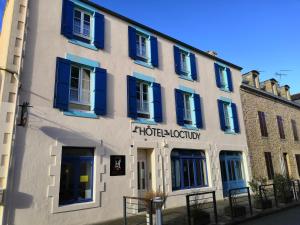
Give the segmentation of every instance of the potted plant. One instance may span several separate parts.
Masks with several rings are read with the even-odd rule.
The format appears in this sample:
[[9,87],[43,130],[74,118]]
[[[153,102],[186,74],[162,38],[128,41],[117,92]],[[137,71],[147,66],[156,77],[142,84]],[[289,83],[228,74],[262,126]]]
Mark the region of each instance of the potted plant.
[[267,179],[265,178],[259,177],[261,178],[255,178],[251,181],[249,183],[250,188],[253,194],[254,202],[254,208],[261,209],[272,208],[272,200],[268,199],[267,192],[268,191],[262,188],[260,194],[260,189],[258,188],[262,185],[268,184],[267,183]]
[[280,203],[288,203],[292,201],[294,196],[293,197],[292,184],[292,180],[288,177],[280,174],[276,174],[274,177],[273,181],[276,189],[277,198]]

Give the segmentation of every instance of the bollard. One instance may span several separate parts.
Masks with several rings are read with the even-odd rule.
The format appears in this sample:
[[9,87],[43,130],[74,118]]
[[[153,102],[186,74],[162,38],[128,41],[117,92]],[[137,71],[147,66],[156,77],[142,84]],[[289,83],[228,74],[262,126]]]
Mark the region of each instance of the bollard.
[[154,205],[156,212],[156,225],[163,225],[162,213],[163,199],[160,197],[155,197],[153,200]]

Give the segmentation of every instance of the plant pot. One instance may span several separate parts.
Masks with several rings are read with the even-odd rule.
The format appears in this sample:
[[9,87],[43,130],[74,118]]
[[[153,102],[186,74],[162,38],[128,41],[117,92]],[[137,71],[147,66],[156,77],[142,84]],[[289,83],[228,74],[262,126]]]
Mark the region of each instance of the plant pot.
[[232,216],[233,214],[233,217],[245,217],[246,215],[246,208],[245,206],[238,205],[234,206],[232,208],[232,215],[231,212],[230,206],[224,208],[224,212],[226,216]]
[[210,215],[209,213],[204,211],[200,209],[194,209],[194,211],[193,209],[191,213],[192,221],[192,225],[205,225],[210,224]]
[[272,200],[265,199],[263,200],[254,200],[254,208],[259,209],[263,209],[272,208]]

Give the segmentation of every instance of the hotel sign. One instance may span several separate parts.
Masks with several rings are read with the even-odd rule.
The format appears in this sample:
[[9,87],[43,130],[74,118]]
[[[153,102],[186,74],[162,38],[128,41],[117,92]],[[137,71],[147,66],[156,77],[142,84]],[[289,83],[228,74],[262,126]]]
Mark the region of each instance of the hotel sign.
[[195,131],[185,130],[181,130],[165,129],[155,128],[150,126],[144,127],[138,126],[134,126],[133,131],[131,132],[141,135],[145,136],[158,137],[164,138],[167,137],[183,139],[200,140],[200,133]]

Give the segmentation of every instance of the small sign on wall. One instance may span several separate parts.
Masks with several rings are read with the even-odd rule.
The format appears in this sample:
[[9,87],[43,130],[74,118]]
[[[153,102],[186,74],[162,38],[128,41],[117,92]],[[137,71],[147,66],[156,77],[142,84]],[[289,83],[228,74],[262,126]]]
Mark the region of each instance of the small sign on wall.
[[121,176],[125,175],[126,164],[125,159],[125,155],[111,155],[110,158],[110,176]]

